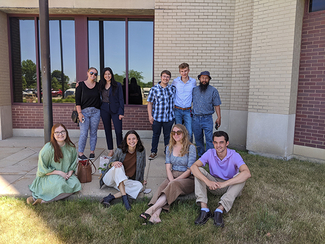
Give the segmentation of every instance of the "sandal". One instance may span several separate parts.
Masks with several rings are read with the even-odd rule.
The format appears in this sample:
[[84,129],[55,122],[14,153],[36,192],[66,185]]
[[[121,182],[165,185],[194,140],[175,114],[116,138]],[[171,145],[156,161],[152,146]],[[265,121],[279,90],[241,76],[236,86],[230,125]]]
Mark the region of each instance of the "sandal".
[[149,221],[149,220],[151,217],[151,215],[147,213],[144,212],[139,215],[139,217],[143,219],[145,222]]

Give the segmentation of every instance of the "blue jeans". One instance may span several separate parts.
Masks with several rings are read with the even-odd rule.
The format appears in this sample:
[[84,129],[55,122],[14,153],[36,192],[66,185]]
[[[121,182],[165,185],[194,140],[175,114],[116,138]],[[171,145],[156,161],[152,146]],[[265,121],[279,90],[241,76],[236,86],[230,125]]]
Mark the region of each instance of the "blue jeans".
[[158,143],[159,143],[159,139],[161,132],[161,128],[163,128],[164,139],[164,143],[165,147],[169,144],[170,136],[171,129],[174,122],[174,120],[167,122],[159,122],[155,120],[154,121],[152,125],[153,134],[152,139],[152,143],[151,152],[153,153],[157,153]]
[[112,150],[113,149],[113,145],[112,132],[111,120],[113,121],[116,138],[117,147],[119,146],[122,141],[122,120],[119,120],[119,114],[113,114],[111,111],[108,103],[103,102],[101,106],[100,114],[103,122],[108,150]]
[[190,109],[186,110],[183,110],[175,108],[174,110],[175,116],[175,124],[182,124],[183,119],[184,121],[184,125],[186,128],[187,129],[190,141],[192,142],[192,124],[191,111]]
[[94,107],[87,107],[81,111],[85,119],[84,123],[79,122],[80,132],[80,134],[78,146],[78,152],[83,153],[86,145],[88,134],[88,130],[90,130],[90,151],[94,151],[96,146],[97,140],[97,133],[98,127],[100,120],[100,109],[98,109]]
[[[198,156],[200,157],[204,154],[206,150],[213,148],[213,124],[214,126],[213,121],[212,115],[206,115],[198,116],[194,115],[193,117],[192,124],[193,132],[195,137],[195,141],[197,148],[198,152]],[[205,151],[204,143],[203,130],[205,135],[206,141],[206,149]]]

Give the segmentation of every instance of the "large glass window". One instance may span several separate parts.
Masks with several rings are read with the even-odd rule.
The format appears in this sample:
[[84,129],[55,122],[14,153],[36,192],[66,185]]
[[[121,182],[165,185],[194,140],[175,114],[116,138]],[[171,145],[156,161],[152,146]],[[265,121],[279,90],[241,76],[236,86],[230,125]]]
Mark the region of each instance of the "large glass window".
[[310,12],[313,12],[325,10],[325,1],[323,0],[310,0],[309,9]]
[[50,20],[49,24],[50,42],[51,83],[52,91],[52,98],[53,102],[62,102],[57,100],[64,98],[63,102],[74,102],[74,98],[76,77],[75,45],[75,35],[74,20]]
[[129,104],[147,104],[146,99],[149,91],[152,86],[153,82],[153,21],[130,20],[128,23],[128,30],[129,28],[128,36],[129,44],[128,42],[129,58],[129,69],[128,73],[129,81],[129,92],[128,96]]
[[14,94],[13,95],[15,102],[28,102],[30,103],[37,102],[37,79],[36,54],[35,31],[35,23],[34,18],[28,19],[10,18],[11,42],[12,73]]
[[[124,18],[104,19],[94,18],[88,19],[88,60],[76,60],[76,51],[75,38],[76,34],[83,37],[85,28],[79,28],[83,20],[78,19],[78,26],[76,30],[75,20],[71,17],[50,18],[49,25],[49,33],[52,98],[52,102],[74,102],[77,69],[80,77],[80,64],[95,67],[100,71],[105,67],[111,67],[114,73],[116,81],[123,85],[125,104],[146,104],[146,97],[153,81],[153,19],[142,18],[134,19]],[[41,77],[40,42],[39,21],[37,17],[24,18],[16,17],[10,17],[10,26],[13,96],[13,102],[41,103],[42,92]],[[84,41],[77,48],[84,53],[87,48]]]
[[[40,59],[38,53],[40,53],[39,25],[34,24],[38,22],[36,18],[10,18],[11,55],[12,63],[12,70],[14,97],[14,102],[22,102],[33,103],[42,102],[39,98],[42,94],[41,87],[41,79],[39,69]],[[54,102],[74,102],[74,98],[62,100],[63,96],[69,92],[74,96],[74,89],[76,73],[75,50],[75,39],[74,20],[49,20],[50,51],[52,98]]]
[[100,71],[105,67],[109,67],[113,70],[115,79],[123,85],[124,98],[125,104],[146,104],[146,96],[152,85],[153,79],[153,21],[145,19],[101,20],[95,20],[93,19],[88,21],[89,59],[89,67],[95,67]]

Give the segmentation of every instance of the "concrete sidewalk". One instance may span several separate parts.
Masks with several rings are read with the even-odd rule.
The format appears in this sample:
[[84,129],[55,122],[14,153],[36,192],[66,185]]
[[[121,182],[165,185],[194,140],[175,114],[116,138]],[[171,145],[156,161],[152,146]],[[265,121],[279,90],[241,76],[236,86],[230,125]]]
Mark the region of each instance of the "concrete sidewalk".
[[[0,196],[29,197],[31,193],[28,187],[33,181],[35,178],[37,169],[39,152],[44,144],[44,137],[13,137],[11,138],[0,141]],[[100,156],[106,156],[107,154],[105,138],[98,138],[97,144],[95,152],[96,157],[94,163],[98,169],[92,177],[92,182],[82,184],[82,190],[78,193],[74,194],[69,198],[90,198],[101,199],[111,193],[116,193],[116,190],[105,186],[101,189],[99,189],[99,180],[100,174],[98,170]],[[147,179],[147,188],[153,190],[148,194],[140,193],[139,197],[142,198],[145,196],[151,198],[153,194],[166,177],[164,147],[162,140],[158,147],[158,157],[154,160],[151,161],[147,160],[145,171],[145,179]],[[150,154],[151,143],[151,139],[144,139],[142,141],[146,149],[147,159]],[[89,154],[89,140],[88,138],[85,154],[87,157]],[[77,147],[78,142],[78,138],[71,138]]]

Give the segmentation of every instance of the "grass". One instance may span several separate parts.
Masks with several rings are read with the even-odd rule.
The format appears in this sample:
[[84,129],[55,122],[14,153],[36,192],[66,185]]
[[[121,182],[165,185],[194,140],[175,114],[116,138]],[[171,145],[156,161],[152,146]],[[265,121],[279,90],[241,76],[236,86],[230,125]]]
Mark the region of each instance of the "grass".
[[[209,220],[205,226],[195,226],[194,221],[198,214],[199,209],[194,200],[177,201],[172,205],[170,213],[162,213],[161,217],[163,222],[153,226],[143,226],[138,216],[147,208],[148,199],[139,200],[132,204],[132,210],[128,213],[120,202],[108,209],[103,208],[98,202],[87,199],[60,201],[53,203],[34,206],[27,205],[24,198],[0,197],[0,243],[142,243],[268,243],[324,243],[325,237],[325,199],[324,180],[325,164],[320,164],[300,161],[295,159],[287,161],[272,159],[240,152],[251,171],[252,177],[247,182],[241,197],[237,198],[231,211],[224,215],[225,228],[219,229],[213,226],[213,221]],[[209,195],[209,207],[213,210],[217,205],[219,197]]]

